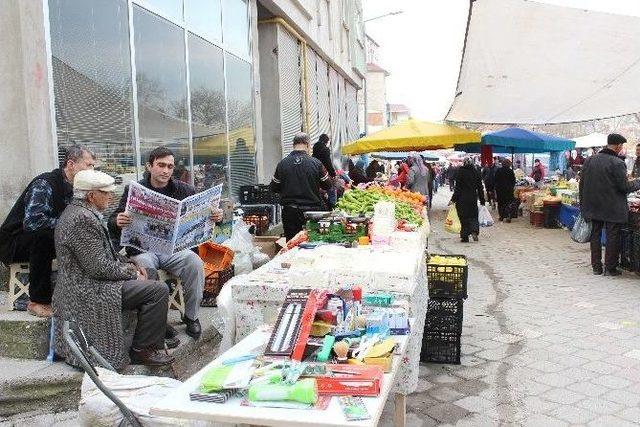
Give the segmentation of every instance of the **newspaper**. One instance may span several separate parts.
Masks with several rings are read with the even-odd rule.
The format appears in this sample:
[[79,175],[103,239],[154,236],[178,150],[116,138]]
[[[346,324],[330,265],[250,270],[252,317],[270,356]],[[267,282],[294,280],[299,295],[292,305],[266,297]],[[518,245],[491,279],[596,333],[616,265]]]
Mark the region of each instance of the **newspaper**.
[[180,201],[161,194],[145,187],[138,183],[132,182],[129,187],[126,209],[132,219],[132,223],[122,230],[120,245],[132,247],[142,251],[165,255],[169,255],[185,249],[191,248],[209,240],[212,236],[215,224],[210,218],[212,208],[219,208],[222,190],[222,184],[218,185]]

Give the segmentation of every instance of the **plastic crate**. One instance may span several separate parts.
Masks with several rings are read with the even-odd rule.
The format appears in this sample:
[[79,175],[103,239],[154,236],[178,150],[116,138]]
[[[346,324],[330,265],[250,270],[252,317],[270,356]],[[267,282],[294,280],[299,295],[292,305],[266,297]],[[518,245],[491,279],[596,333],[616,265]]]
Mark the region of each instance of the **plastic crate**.
[[234,266],[231,265],[223,270],[213,271],[205,276],[205,283],[203,293],[203,299],[200,306],[205,306],[216,307],[216,299],[224,284],[230,280],[234,275]]
[[205,274],[226,269],[230,266],[234,257],[234,251],[222,245],[215,244],[211,242],[206,242],[198,246],[198,254],[204,264]]
[[422,345],[420,357],[420,362],[427,362],[447,364],[460,364],[461,333],[457,332],[437,332],[425,331],[423,335]]
[[277,204],[279,201],[279,194],[272,192],[269,185],[247,185],[245,186],[241,186],[239,190],[239,197],[241,204]]
[[[433,263],[427,260],[427,273],[429,296],[433,298],[467,299],[468,265],[459,266],[457,265],[442,265]],[[442,257],[453,257],[464,258],[466,263],[466,257],[463,255],[438,255]]]
[[266,215],[271,223],[274,223],[276,219],[273,215],[276,215],[276,209],[274,209],[275,205],[262,205],[258,206],[244,205],[239,208],[243,211],[243,216],[254,215]]
[[462,329],[463,319],[463,300],[459,299],[435,299],[431,298],[428,302],[424,331],[427,332],[455,332],[460,333]]

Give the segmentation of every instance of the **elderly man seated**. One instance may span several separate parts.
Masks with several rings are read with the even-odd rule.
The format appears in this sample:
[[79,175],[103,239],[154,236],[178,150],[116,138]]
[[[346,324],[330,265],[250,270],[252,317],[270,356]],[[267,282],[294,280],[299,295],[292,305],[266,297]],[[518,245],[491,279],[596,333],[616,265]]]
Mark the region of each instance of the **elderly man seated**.
[[148,280],[146,271],[115,252],[101,214],[108,206],[115,188],[113,178],[103,172],[84,170],[75,175],[73,200],[60,217],[55,228],[55,245],[58,262],[58,280],[53,297],[53,311],[56,329],[56,352],[72,365],[78,365],[62,336],[62,327],[64,320],[76,320],[100,354],[118,370],[127,364],[127,353],[124,345],[122,310],[137,310],[137,324],[130,352],[131,362],[154,366],[170,364],[173,360],[172,356],[159,350],[163,348],[167,318],[168,287],[160,281]]

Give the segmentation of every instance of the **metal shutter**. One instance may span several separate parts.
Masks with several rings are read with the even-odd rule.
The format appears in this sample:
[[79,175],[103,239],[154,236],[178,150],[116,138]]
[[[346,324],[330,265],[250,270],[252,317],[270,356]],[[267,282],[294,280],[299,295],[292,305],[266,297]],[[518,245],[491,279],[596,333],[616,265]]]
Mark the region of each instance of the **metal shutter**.
[[307,85],[308,107],[309,111],[307,112],[309,120],[309,128],[306,130],[310,137],[312,143],[315,143],[322,132],[320,132],[318,124],[318,90],[316,65],[317,61],[317,55],[312,49],[307,48],[306,54],[307,76]]
[[[342,75],[338,75],[338,91],[339,113],[339,121],[340,143],[340,147],[344,146],[347,140],[346,127],[346,107],[345,80]],[[339,152],[337,157],[339,159]]]
[[317,102],[318,124],[319,134],[328,133],[333,139],[333,135],[330,126],[330,114],[331,108],[330,104],[329,87],[328,66],[325,60],[318,56],[317,59],[317,73],[316,77],[317,81]]
[[329,67],[328,71],[329,81],[329,90],[330,112],[330,124],[332,143],[332,149],[334,157],[335,158],[336,153],[339,152],[341,141],[340,122],[339,115],[340,107],[339,109],[338,86],[338,73],[333,68]]
[[300,56],[300,48],[298,40],[294,37],[286,30],[279,26],[278,29],[278,63],[280,79],[280,95],[281,137],[283,157],[287,155],[292,151],[294,135],[302,130],[302,96],[301,79]]
[[352,142],[358,139],[359,133],[358,115],[357,92],[354,86],[347,82],[346,83],[346,98],[347,116],[346,118],[347,122],[346,126],[347,130],[347,139],[346,143]]

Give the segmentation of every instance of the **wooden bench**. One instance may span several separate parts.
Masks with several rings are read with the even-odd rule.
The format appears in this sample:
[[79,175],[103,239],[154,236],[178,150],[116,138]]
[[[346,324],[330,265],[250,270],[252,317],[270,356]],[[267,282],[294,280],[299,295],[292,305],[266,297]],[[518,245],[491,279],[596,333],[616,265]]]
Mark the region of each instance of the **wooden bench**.
[[[9,289],[7,299],[5,303],[7,311],[14,311],[14,302],[23,295],[29,296],[29,284],[28,280],[29,270],[29,262],[23,263],[12,263],[9,267],[10,272],[9,283]],[[184,294],[182,284],[180,279],[162,270],[158,270],[159,280],[166,282],[174,282],[169,299],[169,309],[173,308],[176,309],[184,316],[185,310],[185,305]],[[54,259],[52,266],[52,271],[57,271],[57,264]],[[24,282],[20,279],[27,278]]]

